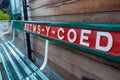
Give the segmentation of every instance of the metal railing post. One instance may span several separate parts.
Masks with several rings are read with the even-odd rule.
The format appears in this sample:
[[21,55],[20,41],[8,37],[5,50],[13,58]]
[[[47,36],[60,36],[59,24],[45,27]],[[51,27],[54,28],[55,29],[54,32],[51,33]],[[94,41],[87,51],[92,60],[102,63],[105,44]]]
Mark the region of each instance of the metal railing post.
[[[32,61],[31,46],[30,41],[30,34],[28,33],[26,33],[26,40],[27,46],[28,58]],[[28,20],[27,5],[26,0],[22,0],[23,4],[23,10],[24,16],[24,20]]]

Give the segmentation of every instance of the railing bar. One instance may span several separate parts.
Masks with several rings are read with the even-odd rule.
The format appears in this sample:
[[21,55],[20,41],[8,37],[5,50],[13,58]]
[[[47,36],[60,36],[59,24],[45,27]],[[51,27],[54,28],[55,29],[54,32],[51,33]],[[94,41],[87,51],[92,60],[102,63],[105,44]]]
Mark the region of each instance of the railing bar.
[[6,75],[7,73],[8,80],[15,80],[13,77],[12,73],[10,69],[6,60],[3,54],[2,53],[1,49],[0,51],[0,56],[2,60],[3,65],[5,69]]
[[0,70],[0,80],[2,80],[2,74]]
[[18,62],[23,69],[29,77],[33,80],[37,80],[37,79],[33,74],[29,68],[27,66],[22,60],[16,53],[10,46],[6,41],[5,43],[8,47],[10,51],[11,51]]
[[28,65],[30,65],[30,66],[38,75],[42,80],[50,80],[39,70],[40,69],[36,67],[24,54],[15,46],[9,41],[8,42],[15,51],[17,51],[17,52]]
[[19,79],[23,79],[24,77],[21,72],[20,70],[12,58],[12,55],[11,57],[7,50],[3,44],[1,44],[2,47],[5,52],[5,53],[7,56],[9,60],[12,65],[12,66],[14,69]]

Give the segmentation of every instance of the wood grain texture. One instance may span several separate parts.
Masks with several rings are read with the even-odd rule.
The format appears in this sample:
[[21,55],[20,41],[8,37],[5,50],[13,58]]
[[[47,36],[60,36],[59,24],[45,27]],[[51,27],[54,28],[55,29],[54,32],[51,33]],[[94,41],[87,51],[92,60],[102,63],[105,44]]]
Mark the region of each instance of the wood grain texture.
[[[72,52],[74,53],[72,54],[75,54],[86,57],[93,60],[103,63],[107,65],[112,66],[116,68],[120,69],[120,64],[118,63],[113,62],[103,58],[90,54],[83,52],[80,51],[66,46],[62,45],[56,44],[53,42],[50,43],[54,45],[53,48],[55,46],[59,47],[58,49],[55,49],[58,50],[60,48],[61,48],[68,50]],[[45,39],[44,39],[37,37],[33,36],[32,40],[34,40],[30,42],[36,42],[35,44],[33,43],[35,47],[36,45],[38,48],[42,48],[44,51],[45,45]],[[55,48],[56,48],[57,47],[55,47]],[[33,48],[33,50],[34,50],[34,49]],[[53,49],[53,51],[54,51],[54,50]]]
[[82,14],[78,14],[66,15],[52,16],[43,16],[37,17],[33,16],[29,17],[31,16],[28,17],[31,18],[31,20],[38,21],[53,21],[68,22],[99,22],[114,23],[120,23],[120,12],[104,12],[102,13],[96,13]]
[[31,9],[39,8],[51,5],[64,2],[68,1],[72,1],[70,0],[36,0],[34,1],[33,1],[29,3],[31,7]]
[[[48,59],[48,63],[49,67],[53,67],[51,68],[53,69],[62,77],[66,80],[79,80],[77,77],[72,74],[71,74],[67,71],[62,68],[57,64],[56,64],[53,62],[49,60]],[[36,53],[36,56],[41,59],[43,60],[43,55],[42,55],[38,53]],[[53,78],[55,78],[55,79],[50,79],[52,80],[56,80],[56,78],[56,76],[52,75],[49,73],[48,74],[49,76]]]
[[[60,47],[63,45],[58,45],[58,44],[56,45],[55,43],[51,43],[49,46],[49,60],[50,60],[59,66],[75,76],[79,79],[83,76],[85,76],[85,75],[91,78],[106,80],[110,80],[114,79],[115,76],[116,78],[116,80],[118,79],[118,80],[120,79],[119,75],[119,73],[120,75],[119,70],[111,68],[111,67],[105,65],[98,62],[92,60],[85,57],[82,57],[80,54],[86,54],[80,51],[79,52],[78,50],[79,54],[75,52],[71,50],[72,48],[69,49],[65,47],[64,48]],[[40,53],[38,54],[44,55],[44,48],[43,44],[44,45],[43,41],[38,40],[40,39],[35,39],[36,42],[38,42],[34,44],[34,49],[37,54]],[[37,40],[39,41],[36,41]],[[111,77],[108,77],[109,76]]]
[[[67,3],[68,2],[64,3],[66,2],[59,4],[61,3],[57,4],[59,3],[53,5],[52,3],[51,5],[44,7],[46,6],[39,8],[41,7],[32,8],[32,7],[31,5],[31,9],[30,11],[32,16],[39,16],[52,15],[56,15],[67,14],[71,14],[86,13],[100,12],[113,11],[119,11],[120,9],[120,0],[76,0],[78,1]],[[36,4],[37,6],[37,3]]]
[[[52,21],[71,22],[101,22],[116,23],[120,23],[120,0],[30,0],[29,4],[31,6],[28,13],[29,13],[29,17],[31,20],[38,21]],[[65,80],[74,80],[80,79],[84,76],[86,76],[91,79],[91,78],[94,79],[99,80],[97,79],[104,80],[120,80],[120,76],[119,75],[120,73],[120,65],[119,63],[115,63],[99,57],[89,54],[73,49],[69,47],[64,46],[59,44],[53,43],[55,42],[50,42],[49,49],[49,65],[56,70],[59,74],[65,78]],[[32,44],[32,48],[34,51],[36,56],[37,56],[43,60],[45,40],[37,37],[32,36],[31,39]],[[69,1],[74,1],[72,2],[67,2]],[[119,68],[119,69],[117,69],[115,68]]]
[[35,0],[27,0],[27,3],[29,3],[33,1],[37,1]]
[[[64,76],[67,75],[66,77],[63,78],[66,78],[66,80],[73,80],[74,78],[77,78],[77,80],[80,79],[84,76],[86,76],[90,78],[95,78],[95,79],[99,79],[95,77],[92,74],[88,73],[74,66],[74,65],[70,64],[69,63],[61,59],[61,57],[56,56],[51,53],[51,52],[49,52],[50,55],[49,55],[49,60],[54,63],[58,66],[63,69],[62,70],[64,70],[68,72],[65,74],[65,73],[62,73],[60,72],[59,74],[62,75],[64,74]],[[35,48],[35,50],[39,50],[40,52],[35,51],[38,56],[40,54],[41,55],[42,54],[42,57],[44,53],[43,49],[42,48],[40,50],[39,47],[36,46]],[[72,76],[71,77],[68,77],[68,75],[67,74],[71,74]],[[54,67],[56,67],[55,65]],[[71,77],[73,77],[72,79]],[[40,53],[41,53],[41,54]]]

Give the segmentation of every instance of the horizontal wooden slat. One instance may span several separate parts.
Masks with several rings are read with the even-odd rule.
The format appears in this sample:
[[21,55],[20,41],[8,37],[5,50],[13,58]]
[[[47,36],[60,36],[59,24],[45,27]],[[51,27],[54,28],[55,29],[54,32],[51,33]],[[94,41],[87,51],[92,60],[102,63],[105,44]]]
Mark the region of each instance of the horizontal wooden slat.
[[[50,50],[49,55],[49,60],[50,60],[56,64],[60,67],[64,69],[62,70],[66,69],[65,70],[74,75],[79,79],[83,77],[81,76],[87,76],[91,78],[106,80],[114,79],[114,75],[116,78],[117,79],[119,79],[119,72],[117,72],[113,69],[109,67],[107,67],[101,64],[93,62],[92,61],[88,59],[86,61],[86,59],[81,57],[77,55],[75,55],[79,57],[80,58],[74,57],[74,55],[69,56],[65,54],[69,54],[67,52],[63,51],[62,52],[58,51],[56,51],[61,53],[56,53],[57,54],[58,55],[54,55],[53,50],[51,54],[51,51]],[[39,49],[40,53],[42,53],[43,56],[43,52],[42,50],[44,49]],[[108,78],[108,77],[105,76],[110,76],[111,74],[112,76]],[[78,63],[79,67],[76,66]],[[38,50],[37,48],[34,50]],[[95,76],[92,76],[93,75]]]
[[54,4],[55,5],[50,5],[42,8],[38,8],[40,7],[34,9],[33,7],[33,10],[31,5],[31,9],[30,12],[31,10],[31,15],[34,16],[53,15],[68,14],[73,14],[84,13],[99,12],[112,11],[116,11],[120,10],[120,0],[77,0],[77,1],[70,3],[64,3],[56,5]]
[[[70,64],[65,61],[59,57],[55,56],[51,52],[49,52],[50,55],[49,55],[49,60],[51,61],[60,67],[60,68],[62,68],[62,70],[66,70],[69,73],[71,74],[74,75],[72,76],[74,80],[74,78],[77,78],[78,79],[82,78],[82,76],[85,76],[85,75],[92,78],[98,79],[97,78],[95,78],[95,76],[92,76],[92,74],[88,73],[83,70],[81,70],[73,65],[72,64]],[[41,55],[40,53],[42,53],[42,55],[44,55],[44,52],[43,49],[40,49],[38,47],[35,47],[35,50],[38,50],[39,49],[39,51],[35,51],[35,53],[37,53],[38,56],[39,56],[39,54]],[[60,73],[57,73],[60,74]],[[39,52],[40,51],[40,53]],[[67,74],[67,73],[66,73]],[[74,77],[73,76],[74,76]],[[68,80],[68,79],[67,79]]]
[[32,9],[46,6],[54,4],[61,3],[67,1],[72,1],[70,0],[36,0],[32,1],[30,4],[29,2],[31,9]]
[[104,12],[102,13],[96,13],[84,14],[80,14],[66,15],[52,16],[38,16],[40,17],[36,16],[38,17],[34,16],[29,17],[31,16],[28,17],[35,21],[57,21],[72,22],[80,22],[78,21],[83,22],[105,22],[112,23],[110,22],[115,23],[119,23],[120,21],[120,12]]
[[26,0],[29,2],[35,1],[37,0]]
[[[66,80],[78,80],[78,78],[75,78],[77,77],[65,70],[62,70],[64,69],[60,67],[60,66],[49,60],[48,61],[48,65],[50,68],[51,66],[53,70],[59,74],[57,75],[59,75]],[[42,55],[38,53],[36,53],[36,56],[39,58],[43,60],[43,55]],[[51,76],[51,77],[56,79],[57,76],[53,75],[50,73],[47,75]],[[56,80],[61,80],[59,79],[58,79]],[[39,63],[38,62],[38,64],[39,64]],[[53,78],[53,80],[54,80],[54,79]]]
[[[61,47],[57,45],[53,45],[53,42],[52,45],[50,43],[49,48],[49,60],[50,60],[58,65],[69,72],[70,73],[77,76],[79,78],[80,78],[85,74],[83,73],[87,74],[91,75],[90,74],[95,76],[104,80],[108,80],[112,79],[110,80],[114,79],[115,76],[117,80],[118,79],[120,78],[118,74],[119,74],[119,70],[114,69],[110,67],[97,62],[86,58],[79,55],[78,54],[77,52],[76,55],[74,51],[73,53],[69,48],[69,50],[65,48],[61,48]],[[44,45],[43,40],[42,42],[36,39],[35,40],[34,49],[37,53],[38,55],[38,53],[43,55],[44,53],[44,48],[43,44]],[[83,54],[84,53],[79,51],[79,54]],[[111,76],[109,77],[106,76]]]
[[[120,64],[110,61],[107,60],[93,55],[85,53],[86,52],[83,52],[73,49],[72,48],[61,45],[55,44],[54,42],[54,46],[59,46],[61,48],[66,49],[72,52],[81,56],[83,56],[96,61],[103,63],[107,65],[109,65],[120,69]],[[35,46],[41,48],[44,50],[45,44],[45,43],[44,39],[36,37],[33,36],[32,41],[31,39],[32,44],[34,44],[33,49],[34,47]],[[52,41],[51,43],[53,44]],[[35,50],[34,48],[33,50]],[[34,43],[34,42],[35,42],[36,43]],[[58,49],[57,48],[57,50],[58,50]],[[56,53],[57,53],[57,52],[56,51]]]

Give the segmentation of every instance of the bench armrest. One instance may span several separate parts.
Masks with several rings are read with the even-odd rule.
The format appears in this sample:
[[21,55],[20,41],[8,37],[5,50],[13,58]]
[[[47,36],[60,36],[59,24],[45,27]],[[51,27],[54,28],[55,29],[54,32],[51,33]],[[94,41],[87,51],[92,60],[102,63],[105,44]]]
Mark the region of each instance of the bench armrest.
[[5,35],[10,33],[10,32],[12,29],[12,25],[13,21],[11,21],[11,24],[8,30],[8,31],[5,32],[0,34],[0,37],[3,41],[5,39]]

